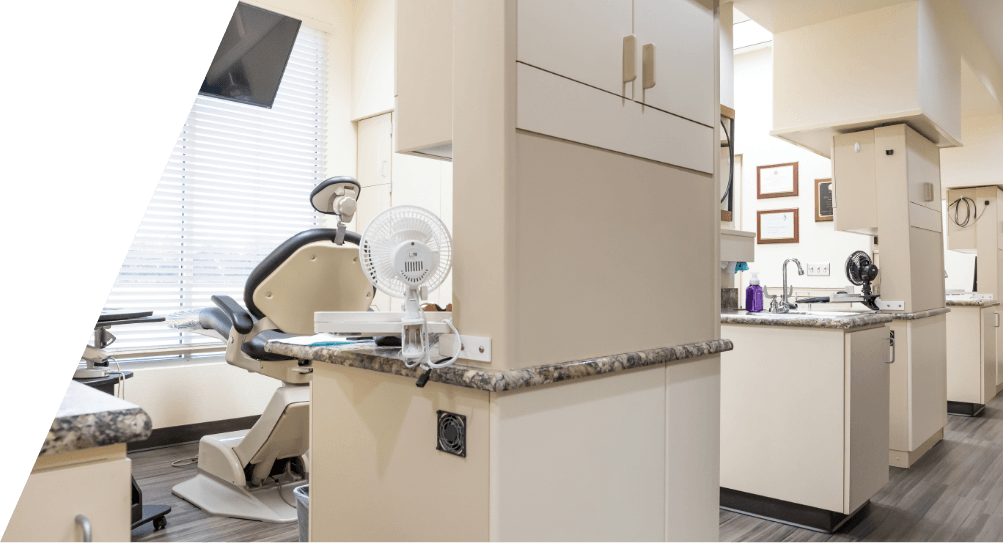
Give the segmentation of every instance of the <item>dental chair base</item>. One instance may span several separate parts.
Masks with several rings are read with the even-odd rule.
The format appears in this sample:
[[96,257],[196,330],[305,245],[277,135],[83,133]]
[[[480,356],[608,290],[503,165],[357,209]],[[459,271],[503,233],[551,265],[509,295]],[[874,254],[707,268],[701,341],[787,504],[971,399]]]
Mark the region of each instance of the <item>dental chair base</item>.
[[[175,486],[172,492],[210,514],[229,517],[280,523],[297,521],[296,508],[288,503],[296,504],[292,489],[307,483],[306,478],[284,482],[271,481],[256,488],[235,484],[215,476],[201,469],[196,477]],[[215,448],[228,448],[229,441],[242,439],[246,431],[235,432],[204,437],[200,444],[200,466],[204,453]],[[218,461],[225,461],[226,456],[220,456]],[[233,470],[238,471],[238,467],[234,463]]]
[[310,389],[306,386],[286,385],[278,388],[262,416],[250,430],[230,432],[202,437],[199,448],[198,473],[194,478],[174,486],[172,492],[210,514],[270,522],[292,522],[297,519],[293,489],[308,482],[307,459]]

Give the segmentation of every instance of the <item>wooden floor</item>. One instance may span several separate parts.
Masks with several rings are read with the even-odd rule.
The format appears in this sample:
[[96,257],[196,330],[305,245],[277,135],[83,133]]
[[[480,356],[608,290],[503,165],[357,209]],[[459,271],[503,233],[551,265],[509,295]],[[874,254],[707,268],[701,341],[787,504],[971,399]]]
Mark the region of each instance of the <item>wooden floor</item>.
[[171,493],[173,486],[194,476],[198,470],[194,464],[183,467],[171,467],[172,462],[194,457],[198,454],[198,442],[130,453],[133,464],[133,474],[143,492],[144,503],[171,505],[172,511],[167,517],[167,528],[156,532],[149,523],[132,531],[132,540],[139,541],[298,541],[298,530],[297,523],[278,524],[229,518],[210,515]]
[[[726,511],[720,511],[720,541],[1002,541],[1002,401],[999,395],[988,405],[985,414],[976,418],[949,416],[944,439],[910,469],[890,468],[890,482],[873,498],[870,506],[835,534],[824,534]],[[143,490],[145,504],[169,504],[172,508],[166,530],[154,532],[149,524],[132,531],[134,541],[298,541],[297,523],[275,524],[211,516],[170,493],[174,485],[196,474],[196,466],[172,467],[171,462],[197,455],[197,442],[130,454],[134,474]]]

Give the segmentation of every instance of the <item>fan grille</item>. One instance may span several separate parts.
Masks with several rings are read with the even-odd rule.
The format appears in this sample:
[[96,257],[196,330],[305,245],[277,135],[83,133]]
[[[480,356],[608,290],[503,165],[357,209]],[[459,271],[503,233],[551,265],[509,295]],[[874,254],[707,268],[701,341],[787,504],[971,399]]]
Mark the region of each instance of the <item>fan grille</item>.
[[847,278],[852,284],[860,286],[864,281],[860,274],[863,268],[871,265],[871,260],[865,252],[861,251],[856,251],[849,256],[845,266],[845,274]]
[[461,415],[440,410],[436,412],[438,416],[437,433],[437,450],[438,450],[462,457],[466,457],[466,418]]
[[[401,280],[398,272],[413,281],[421,281],[430,292],[441,285],[452,268],[452,239],[444,223],[434,214],[423,208],[415,206],[397,206],[388,209],[378,215],[369,223],[362,236],[359,246],[361,264],[367,277],[376,288],[392,297],[403,298],[411,285]],[[425,244],[434,254],[433,264],[430,268],[396,270],[393,261],[393,251],[400,244],[407,241],[413,241]]]

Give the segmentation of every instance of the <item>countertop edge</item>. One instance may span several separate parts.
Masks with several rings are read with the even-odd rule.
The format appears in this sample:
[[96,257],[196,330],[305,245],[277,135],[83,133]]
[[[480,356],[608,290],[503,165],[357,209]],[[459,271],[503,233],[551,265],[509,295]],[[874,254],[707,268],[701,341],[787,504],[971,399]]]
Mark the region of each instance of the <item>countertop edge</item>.
[[993,307],[1001,304],[1001,301],[981,299],[983,300],[946,300],[946,306],[951,307]]
[[941,315],[949,313],[952,309],[949,307],[943,307],[907,313],[897,313],[893,312],[883,313],[884,314],[891,315],[896,320],[917,320]]
[[836,330],[849,330],[874,326],[889,323],[895,319],[892,315],[878,313],[850,314],[846,317],[834,317],[828,316],[824,317],[808,315],[795,317],[781,317],[771,318],[771,314],[746,315],[722,313],[721,318],[721,324],[742,325],[795,327]]
[[54,419],[39,455],[43,456],[99,447],[145,440],[149,437],[152,431],[152,421],[146,412],[138,407],[134,409],[59,417]]
[[[554,364],[548,364],[512,370],[493,370],[461,365],[454,365],[431,372],[430,381],[491,392],[501,392],[560,382],[597,375],[601,375],[712,355],[732,350],[733,344],[727,338],[667,347]],[[265,345],[268,352],[301,359],[306,359],[392,374],[417,379],[422,372],[417,368],[407,368],[400,359],[378,354],[328,347],[299,346],[270,342]]]
[[76,382],[71,382],[43,443],[38,456],[46,456],[112,445],[128,443],[147,439],[152,431],[152,421],[149,415],[139,406]]

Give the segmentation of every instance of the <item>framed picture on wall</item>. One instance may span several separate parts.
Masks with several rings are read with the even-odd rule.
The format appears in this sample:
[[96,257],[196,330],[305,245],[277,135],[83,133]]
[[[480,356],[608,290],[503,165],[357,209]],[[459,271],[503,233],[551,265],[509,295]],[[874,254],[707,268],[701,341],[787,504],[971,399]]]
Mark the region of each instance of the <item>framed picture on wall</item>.
[[833,215],[834,213],[833,206],[833,190],[832,179],[815,179],[815,221],[819,222],[834,221]]
[[761,199],[794,196],[798,196],[798,162],[757,167],[757,198]]
[[799,243],[799,231],[798,208],[791,209],[763,210],[757,211],[757,244],[782,243]]

